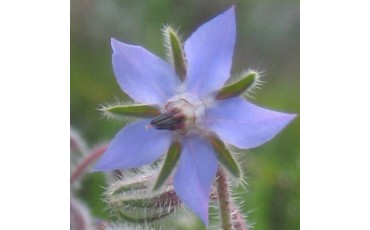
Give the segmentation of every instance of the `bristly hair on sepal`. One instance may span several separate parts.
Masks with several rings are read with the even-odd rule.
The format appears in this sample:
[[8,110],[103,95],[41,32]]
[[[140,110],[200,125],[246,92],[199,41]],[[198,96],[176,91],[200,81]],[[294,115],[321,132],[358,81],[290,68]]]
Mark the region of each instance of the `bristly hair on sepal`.
[[178,35],[178,29],[172,29],[174,28],[170,25],[165,25],[162,29],[162,31],[164,39],[164,46],[166,49],[166,53],[168,61],[173,64],[175,71],[181,80],[184,81],[186,76],[187,67],[187,63],[185,53],[183,48],[184,46],[182,41],[181,36]]
[[166,227],[172,221],[182,217],[188,215],[182,202],[175,192],[171,181],[168,182],[159,190],[153,193],[152,188],[154,183],[159,173],[159,166],[163,158],[157,162],[149,166],[145,166],[140,168],[119,171],[119,176],[115,177],[115,181],[106,191],[105,196],[105,200],[111,212],[112,218],[118,221],[107,228],[108,229],[167,229]]
[[229,78],[225,85],[221,88],[216,97],[216,99],[221,100],[227,99],[231,97],[240,96],[248,97],[253,99],[255,98],[251,95],[254,94],[256,89],[261,89],[261,85],[265,82],[260,79],[264,76],[262,71],[257,71],[250,69],[246,70],[241,73]]
[[104,230],[152,230],[156,229],[161,230],[170,229],[174,229],[174,225],[175,226],[179,229],[184,226],[188,226],[190,225],[192,221],[189,222],[190,219],[193,218],[193,214],[190,213],[187,209],[183,208],[178,210],[169,217],[167,217],[155,222],[138,224],[125,221],[125,222],[121,221],[111,222],[109,225],[105,226]]
[[245,97],[253,99],[256,99],[251,95],[256,94],[257,89],[258,90],[261,90],[263,85],[263,84],[267,83],[261,79],[265,77],[265,72],[262,70],[257,70],[249,69],[245,71],[244,71],[238,76],[239,78],[242,76],[247,74],[251,72],[255,72],[256,74],[256,78],[252,85],[249,87],[247,89],[242,95]]
[[160,110],[153,105],[138,104],[134,102],[130,101],[121,102],[117,98],[116,102],[112,103],[108,103],[104,105],[100,105],[98,109],[101,113],[103,119],[104,118],[126,122],[135,120],[137,118],[147,118],[154,117],[160,114]]

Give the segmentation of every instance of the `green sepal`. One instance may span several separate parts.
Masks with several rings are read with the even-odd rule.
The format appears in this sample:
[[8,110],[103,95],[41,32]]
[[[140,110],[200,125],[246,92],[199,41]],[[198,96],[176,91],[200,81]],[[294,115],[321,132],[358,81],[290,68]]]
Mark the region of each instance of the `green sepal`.
[[238,80],[225,86],[221,89],[216,97],[217,100],[221,100],[241,95],[243,93],[247,90],[254,84],[258,77],[258,73],[254,71],[249,71],[242,77]]
[[166,209],[162,212],[158,213],[158,208],[138,208],[134,210],[121,209],[117,211],[118,216],[123,219],[129,222],[146,224],[147,223],[153,222],[161,219],[166,217],[175,211],[175,209],[174,208]]
[[219,138],[215,136],[211,136],[210,139],[213,149],[214,149],[218,159],[221,163],[231,174],[237,178],[241,178],[241,171],[238,165],[228,149],[227,149],[225,145]]
[[173,186],[169,186],[165,188],[169,191],[167,191],[159,194],[148,191],[144,194],[140,193],[147,190],[142,190],[138,193],[132,192],[132,191],[112,196],[109,199],[110,205],[113,207],[126,207],[139,208],[162,207],[175,206],[180,204],[181,202],[174,190]]
[[121,194],[125,192],[129,192],[130,191],[144,189],[150,186],[150,182],[153,177],[152,175],[147,175],[149,176],[145,176],[131,179],[126,181],[127,180],[121,180],[117,182],[110,186],[108,192],[107,190],[107,195],[109,196],[113,196]]
[[157,109],[151,106],[143,104],[134,104],[132,105],[121,105],[107,106],[102,109],[102,110],[110,115],[115,116],[127,116],[143,118],[154,117],[159,115],[160,111]]
[[156,182],[153,188],[153,191],[156,190],[162,186],[165,182],[167,180],[179,159],[181,150],[181,144],[176,141],[171,144],[171,145],[167,153],[166,158],[163,165]]
[[186,75],[186,60],[182,45],[182,44],[179,37],[175,31],[169,27],[167,27],[166,30],[168,38],[167,37],[169,45],[168,43],[170,49],[170,53],[173,63],[176,72],[182,81],[185,79]]

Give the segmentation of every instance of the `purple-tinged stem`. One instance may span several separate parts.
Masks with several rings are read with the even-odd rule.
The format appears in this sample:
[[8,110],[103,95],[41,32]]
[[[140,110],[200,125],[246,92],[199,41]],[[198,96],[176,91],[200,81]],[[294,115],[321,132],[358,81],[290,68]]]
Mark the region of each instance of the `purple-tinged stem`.
[[227,178],[227,177],[225,173],[221,167],[219,165],[219,168],[217,174],[217,189],[219,200],[220,212],[222,227],[223,230],[233,230],[232,227],[231,210],[232,212],[230,205],[230,192],[228,187]]
[[243,216],[240,212],[235,206],[232,202],[231,204],[231,208],[232,212],[231,216],[233,225],[233,230],[248,230],[248,227],[245,221]]
[[71,174],[70,181],[71,185],[85,170],[94,162],[106,151],[107,147],[107,145],[102,145],[104,146],[99,147],[91,152],[80,162],[72,173]]
[[223,230],[248,230],[247,226],[241,214],[235,206],[231,198],[231,194],[228,185],[227,176],[223,169],[220,166],[217,173],[217,190],[219,202],[222,227]]
[[82,147],[78,140],[79,139],[74,138],[71,134],[70,139],[70,147],[71,151],[72,149],[76,150],[80,153],[83,153]]
[[70,201],[70,206],[71,222],[73,222],[75,228],[80,230],[84,230],[87,228],[87,224],[85,219],[83,216],[83,215],[77,207],[77,206],[73,200],[72,198]]

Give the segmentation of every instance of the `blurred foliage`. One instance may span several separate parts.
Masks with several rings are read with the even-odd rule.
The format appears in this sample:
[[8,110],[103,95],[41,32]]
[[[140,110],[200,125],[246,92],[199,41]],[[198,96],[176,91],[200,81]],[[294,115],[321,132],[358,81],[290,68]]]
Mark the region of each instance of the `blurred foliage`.
[[[299,0],[214,1],[198,0],[152,0],[148,1],[120,0],[71,0],[71,126],[79,130],[91,145],[111,139],[124,124],[104,119],[97,109],[99,105],[117,100],[126,100],[126,96],[120,89],[112,72],[110,38],[113,37],[125,42],[142,46],[165,59],[161,29],[163,25],[170,24],[180,28],[180,34],[185,39],[202,24],[230,7],[233,3],[236,5],[237,39],[234,55],[232,73],[238,73],[245,69],[252,68],[266,72],[263,80],[267,82],[254,96],[250,101],[264,107],[286,112],[299,113]],[[290,125],[270,142],[256,149],[246,151],[245,157],[248,180],[248,192],[242,197],[245,201],[243,208],[245,212],[249,212],[249,221],[254,223],[255,229],[299,229],[299,117]],[[88,181],[102,181],[98,174],[93,174],[83,184],[87,187],[79,193],[90,207],[93,213],[103,218],[105,207],[93,199],[102,199],[95,194],[102,189],[103,183],[94,189]]]

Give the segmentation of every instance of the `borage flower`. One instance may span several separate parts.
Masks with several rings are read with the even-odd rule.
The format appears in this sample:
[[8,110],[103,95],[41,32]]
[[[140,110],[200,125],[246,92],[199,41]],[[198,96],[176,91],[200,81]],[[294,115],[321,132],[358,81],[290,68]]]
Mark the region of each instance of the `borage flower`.
[[130,115],[144,118],[126,126],[115,136],[105,153],[94,168],[97,171],[135,168],[154,162],[167,152],[166,158],[154,188],[159,188],[166,180],[175,167],[173,183],[177,194],[186,206],[192,210],[207,226],[208,222],[208,206],[212,183],[220,162],[229,172],[237,177],[241,176],[239,167],[225,145],[229,144],[243,149],[254,148],[268,141],[283,129],[295,116],[265,109],[245,101],[240,95],[257,83],[259,76],[257,72],[249,71],[238,80],[224,86],[229,77],[236,33],[234,6],[225,12],[198,28],[182,46],[175,32],[167,26],[165,31],[172,64],[167,62],[141,47],[127,44],[112,39],[114,73],[121,88],[134,100],[142,104],[107,107],[106,112]]

